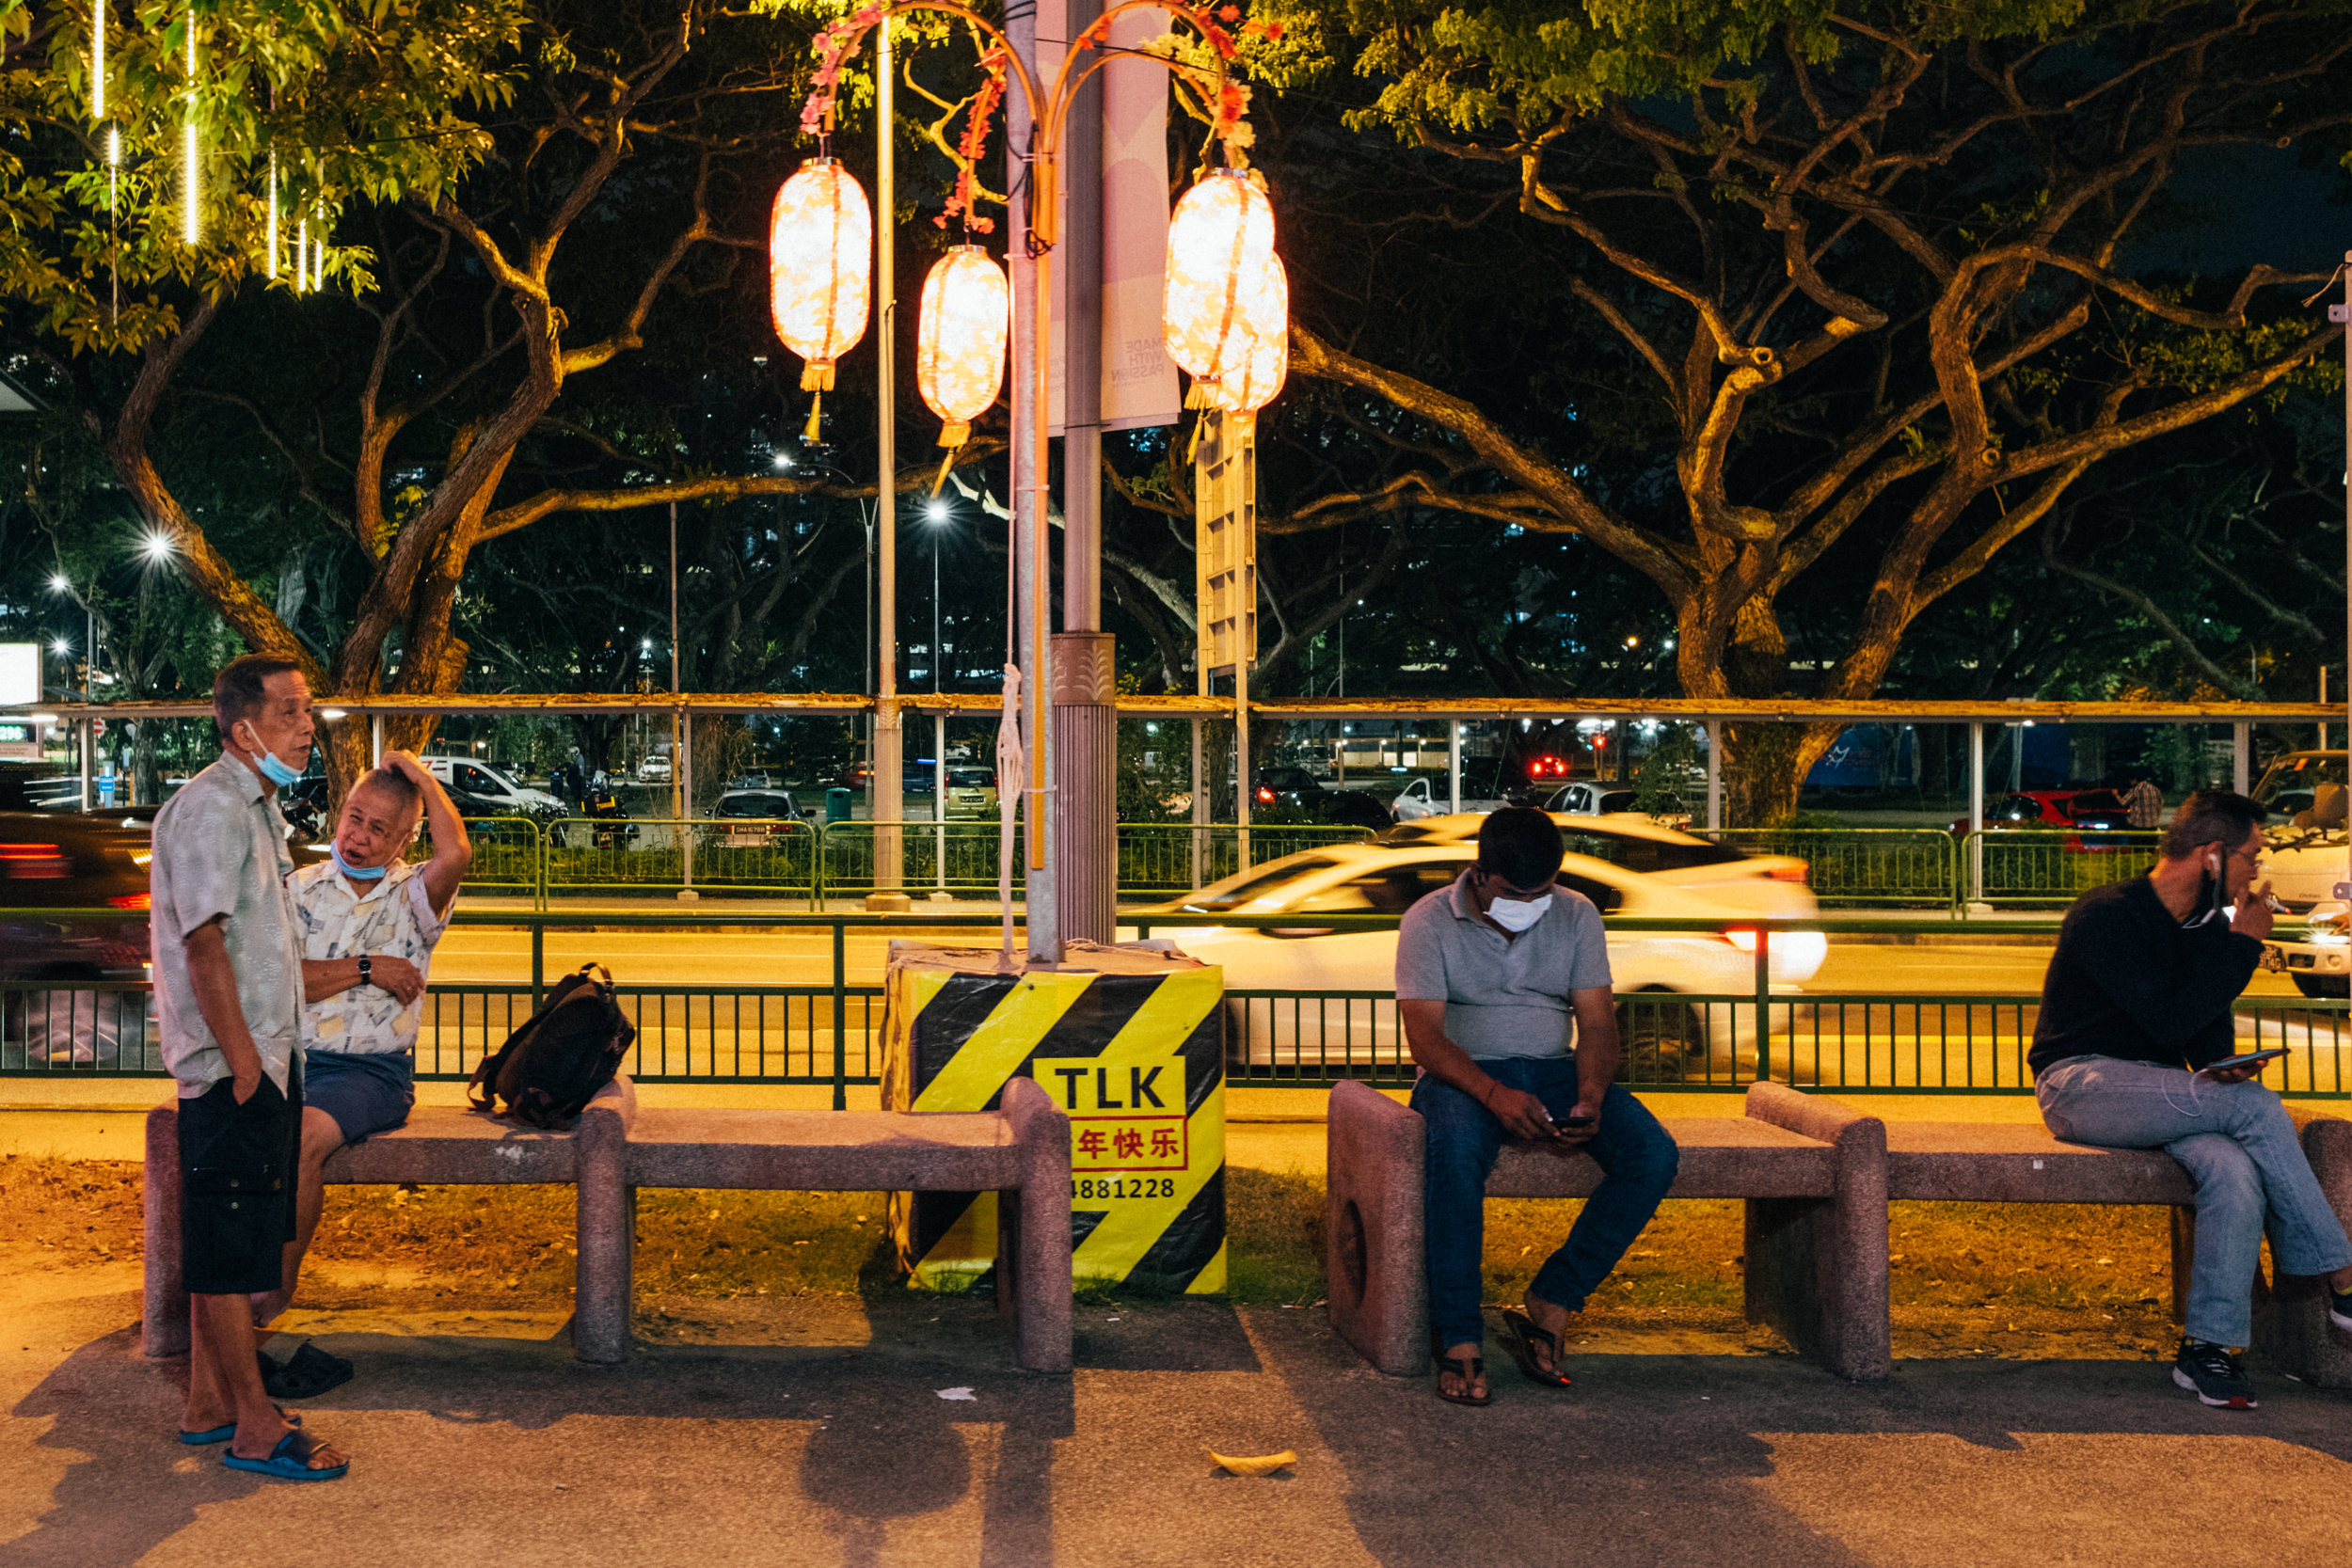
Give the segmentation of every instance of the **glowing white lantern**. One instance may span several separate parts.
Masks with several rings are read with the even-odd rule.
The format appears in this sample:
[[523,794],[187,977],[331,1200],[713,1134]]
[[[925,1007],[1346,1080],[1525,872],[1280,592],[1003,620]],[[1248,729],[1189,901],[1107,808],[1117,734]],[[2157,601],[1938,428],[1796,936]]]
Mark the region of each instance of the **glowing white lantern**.
[[969,440],[971,421],[993,404],[1002,385],[1009,324],[1009,287],[1004,269],[977,245],[952,248],[928,274],[921,293],[916,366],[917,388],[924,402],[945,423],[938,444],[953,450]]

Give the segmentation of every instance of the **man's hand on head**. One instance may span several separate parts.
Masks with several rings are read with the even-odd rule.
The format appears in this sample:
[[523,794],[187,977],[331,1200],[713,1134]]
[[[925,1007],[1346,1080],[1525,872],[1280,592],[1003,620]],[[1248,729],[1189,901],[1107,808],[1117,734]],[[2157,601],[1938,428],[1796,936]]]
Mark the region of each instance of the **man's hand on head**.
[[2275,913],[2270,906],[2266,889],[2249,888],[2237,897],[2230,927],[2233,932],[2262,940],[2267,939],[2275,922]]

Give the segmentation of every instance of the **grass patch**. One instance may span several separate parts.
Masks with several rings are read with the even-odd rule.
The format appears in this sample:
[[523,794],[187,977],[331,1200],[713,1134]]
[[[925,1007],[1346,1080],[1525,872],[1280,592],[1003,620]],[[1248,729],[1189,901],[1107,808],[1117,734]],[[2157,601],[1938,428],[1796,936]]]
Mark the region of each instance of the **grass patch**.
[[[2170,1353],[2169,1216],[2162,1207],[1902,1203],[1891,1206],[1892,1307],[1898,1355],[2166,1355]],[[302,1298],[305,1306],[407,1308],[466,1296],[516,1304],[567,1299],[572,1284],[574,1197],[568,1187],[330,1187]],[[834,1296],[897,1288],[882,1194],[646,1190],[639,1196],[637,1282],[649,1297]],[[1741,1335],[1741,1205],[1725,1199],[1668,1201],[1584,1312],[1582,1328],[1688,1329]],[[0,1204],[11,1217],[5,1249],[12,1259],[56,1268],[139,1257],[142,1177],[137,1164],[11,1157],[0,1161]],[[1317,1177],[1233,1168],[1228,1172],[1229,1298],[1239,1304],[1310,1306],[1324,1298],[1324,1182]],[[1513,1306],[1581,1210],[1579,1200],[1502,1200],[1487,1205],[1484,1298]],[[1083,1296],[1129,1304],[1151,1296],[1122,1286]]]

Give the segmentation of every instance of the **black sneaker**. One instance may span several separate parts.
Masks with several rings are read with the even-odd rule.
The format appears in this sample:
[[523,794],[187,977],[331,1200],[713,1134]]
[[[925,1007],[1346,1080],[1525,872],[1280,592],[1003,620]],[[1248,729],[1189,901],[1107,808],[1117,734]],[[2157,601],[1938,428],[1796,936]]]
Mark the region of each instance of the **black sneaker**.
[[2328,1291],[2329,1301],[2329,1317],[2335,1327],[2352,1333],[2352,1291],[2339,1291],[2330,1287]]
[[2177,1354],[2172,1375],[2179,1386],[2195,1392],[2203,1404],[2217,1408],[2251,1410],[2257,1407],[2238,1359],[2226,1346],[2183,1338]]

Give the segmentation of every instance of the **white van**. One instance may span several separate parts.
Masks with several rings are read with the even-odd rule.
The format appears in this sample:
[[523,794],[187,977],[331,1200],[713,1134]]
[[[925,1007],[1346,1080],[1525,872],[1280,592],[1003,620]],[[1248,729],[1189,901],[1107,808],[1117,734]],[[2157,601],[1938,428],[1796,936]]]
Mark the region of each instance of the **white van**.
[[453,794],[461,814],[468,816],[562,816],[566,808],[552,793],[519,784],[492,765],[463,758],[430,756],[421,759],[433,776]]

